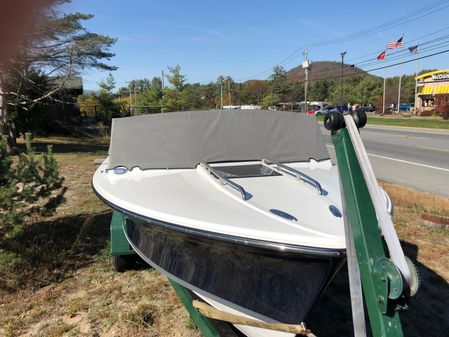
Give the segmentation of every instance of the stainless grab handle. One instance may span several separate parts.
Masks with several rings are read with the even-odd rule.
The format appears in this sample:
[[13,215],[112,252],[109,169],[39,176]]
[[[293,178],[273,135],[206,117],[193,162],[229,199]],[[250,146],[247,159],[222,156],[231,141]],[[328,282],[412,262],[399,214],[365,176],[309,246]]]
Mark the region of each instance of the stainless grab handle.
[[233,188],[240,192],[242,199],[246,201],[247,200],[249,199],[249,195],[245,190],[243,187],[232,181],[227,178],[223,177],[210,166],[204,162],[200,162],[200,164],[208,173],[212,175],[216,178],[224,185],[228,185]]
[[274,165],[277,170],[291,175],[298,179],[300,179],[314,186],[318,191],[319,196],[324,194],[324,190],[322,188],[320,183],[313,178],[304,173],[283,164],[266,159],[262,159],[262,164],[267,166],[270,167],[270,165]]

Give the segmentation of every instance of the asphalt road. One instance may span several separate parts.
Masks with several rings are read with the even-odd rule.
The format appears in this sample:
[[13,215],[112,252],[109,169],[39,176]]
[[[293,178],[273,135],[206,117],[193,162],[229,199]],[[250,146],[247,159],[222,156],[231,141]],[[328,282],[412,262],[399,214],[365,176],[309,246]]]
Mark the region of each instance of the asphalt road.
[[[361,135],[377,178],[390,182],[403,185],[449,198],[449,132],[441,130],[426,130],[375,126],[367,126],[361,130]],[[330,136],[330,132],[321,127],[331,158],[335,163],[335,154]]]

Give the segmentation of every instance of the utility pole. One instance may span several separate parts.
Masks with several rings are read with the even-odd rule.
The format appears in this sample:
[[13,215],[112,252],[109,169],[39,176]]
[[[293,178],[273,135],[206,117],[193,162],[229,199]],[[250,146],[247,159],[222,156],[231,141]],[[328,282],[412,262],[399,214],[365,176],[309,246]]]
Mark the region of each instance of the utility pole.
[[362,101],[361,103],[363,109],[365,102],[365,89],[366,88],[362,87]]
[[221,75],[220,80],[220,93],[221,105],[221,109],[223,109],[223,79]]
[[137,106],[137,91],[135,86],[134,89],[134,114],[137,115],[136,104]]
[[400,107],[401,91],[401,84],[402,80],[403,66],[401,62],[400,69],[399,83],[398,88],[398,97],[397,110],[397,114],[401,113],[400,112]]
[[134,114],[133,113],[132,104],[132,90],[133,86],[132,85],[129,89],[129,103],[130,115]]
[[[164,86],[165,88],[164,84],[165,82],[164,80],[165,76],[164,71],[162,68],[161,75],[161,79],[162,95],[162,102],[164,99]],[[161,105],[161,113],[165,112],[164,111],[164,108],[162,103]]]
[[230,83],[230,78],[228,78],[228,102],[231,109],[231,98]]
[[308,59],[308,47],[306,46],[305,45],[303,54],[304,56],[304,61],[302,65],[303,68],[305,72],[305,83],[304,87],[305,105],[305,113],[307,113],[308,109],[308,99],[307,95],[308,91],[308,72],[310,65],[310,63]]
[[345,51],[340,53],[341,57],[341,111],[343,111],[344,99],[344,58],[347,52]]

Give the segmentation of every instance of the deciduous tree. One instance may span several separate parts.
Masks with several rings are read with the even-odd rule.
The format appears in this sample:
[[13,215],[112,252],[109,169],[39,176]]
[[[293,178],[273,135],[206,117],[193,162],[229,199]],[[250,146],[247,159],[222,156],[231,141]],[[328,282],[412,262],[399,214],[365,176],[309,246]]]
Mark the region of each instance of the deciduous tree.
[[[71,0],[50,0],[49,5],[38,12],[34,29],[27,34],[25,40],[21,42],[17,54],[14,59],[0,65],[0,129],[2,136],[8,138],[9,146],[14,145],[16,133],[14,121],[14,117],[20,109],[29,109],[36,103],[45,103],[58,100],[58,93],[63,89],[65,84],[70,77],[87,69],[92,68],[111,71],[117,68],[107,63],[114,55],[110,50],[116,39],[106,36],[90,32],[82,25],[86,21],[92,19],[94,15],[79,13],[65,14],[61,15],[58,9],[61,4],[69,2]],[[46,79],[50,76],[57,76],[60,80],[57,86],[45,84],[40,81],[35,81],[36,77]]]

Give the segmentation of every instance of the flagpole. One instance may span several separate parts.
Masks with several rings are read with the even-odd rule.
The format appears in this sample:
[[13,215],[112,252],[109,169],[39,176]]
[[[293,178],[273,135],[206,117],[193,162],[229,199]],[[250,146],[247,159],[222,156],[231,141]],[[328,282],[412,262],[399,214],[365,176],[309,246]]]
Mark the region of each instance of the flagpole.
[[386,84],[386,71],[387,73],[386,69],[387,69],[385,65],[384,68],[384,78],[383,89],[383,93],[382,110],[382,115],[386,114],[385,113],[385,100]]
[[[398,116],[401,110],[401,93],[402,75],[402,62],[401,65],[401,70],[399,74],[399,78],[398,95],[398,108],[396,114],[397,112]],[[399,42],[400,40],[401,44],[396,46],[396,48],[402,48],[402,43],[404,38],[404,34],[402,34],[402,37],[397,41]]]
[[[418,76],[419,72],[419,49],[417,49],[416,55],[417,53],[416,64],[415,82],[415,87],[414,112],[415,116],[417,113],[417,105],[416,107],[417,102],[417,98],[418,94],[417,89],[417,81],[416,77]],[[418,40],[418,45],[416,46],[419,46],[419,42]]]

